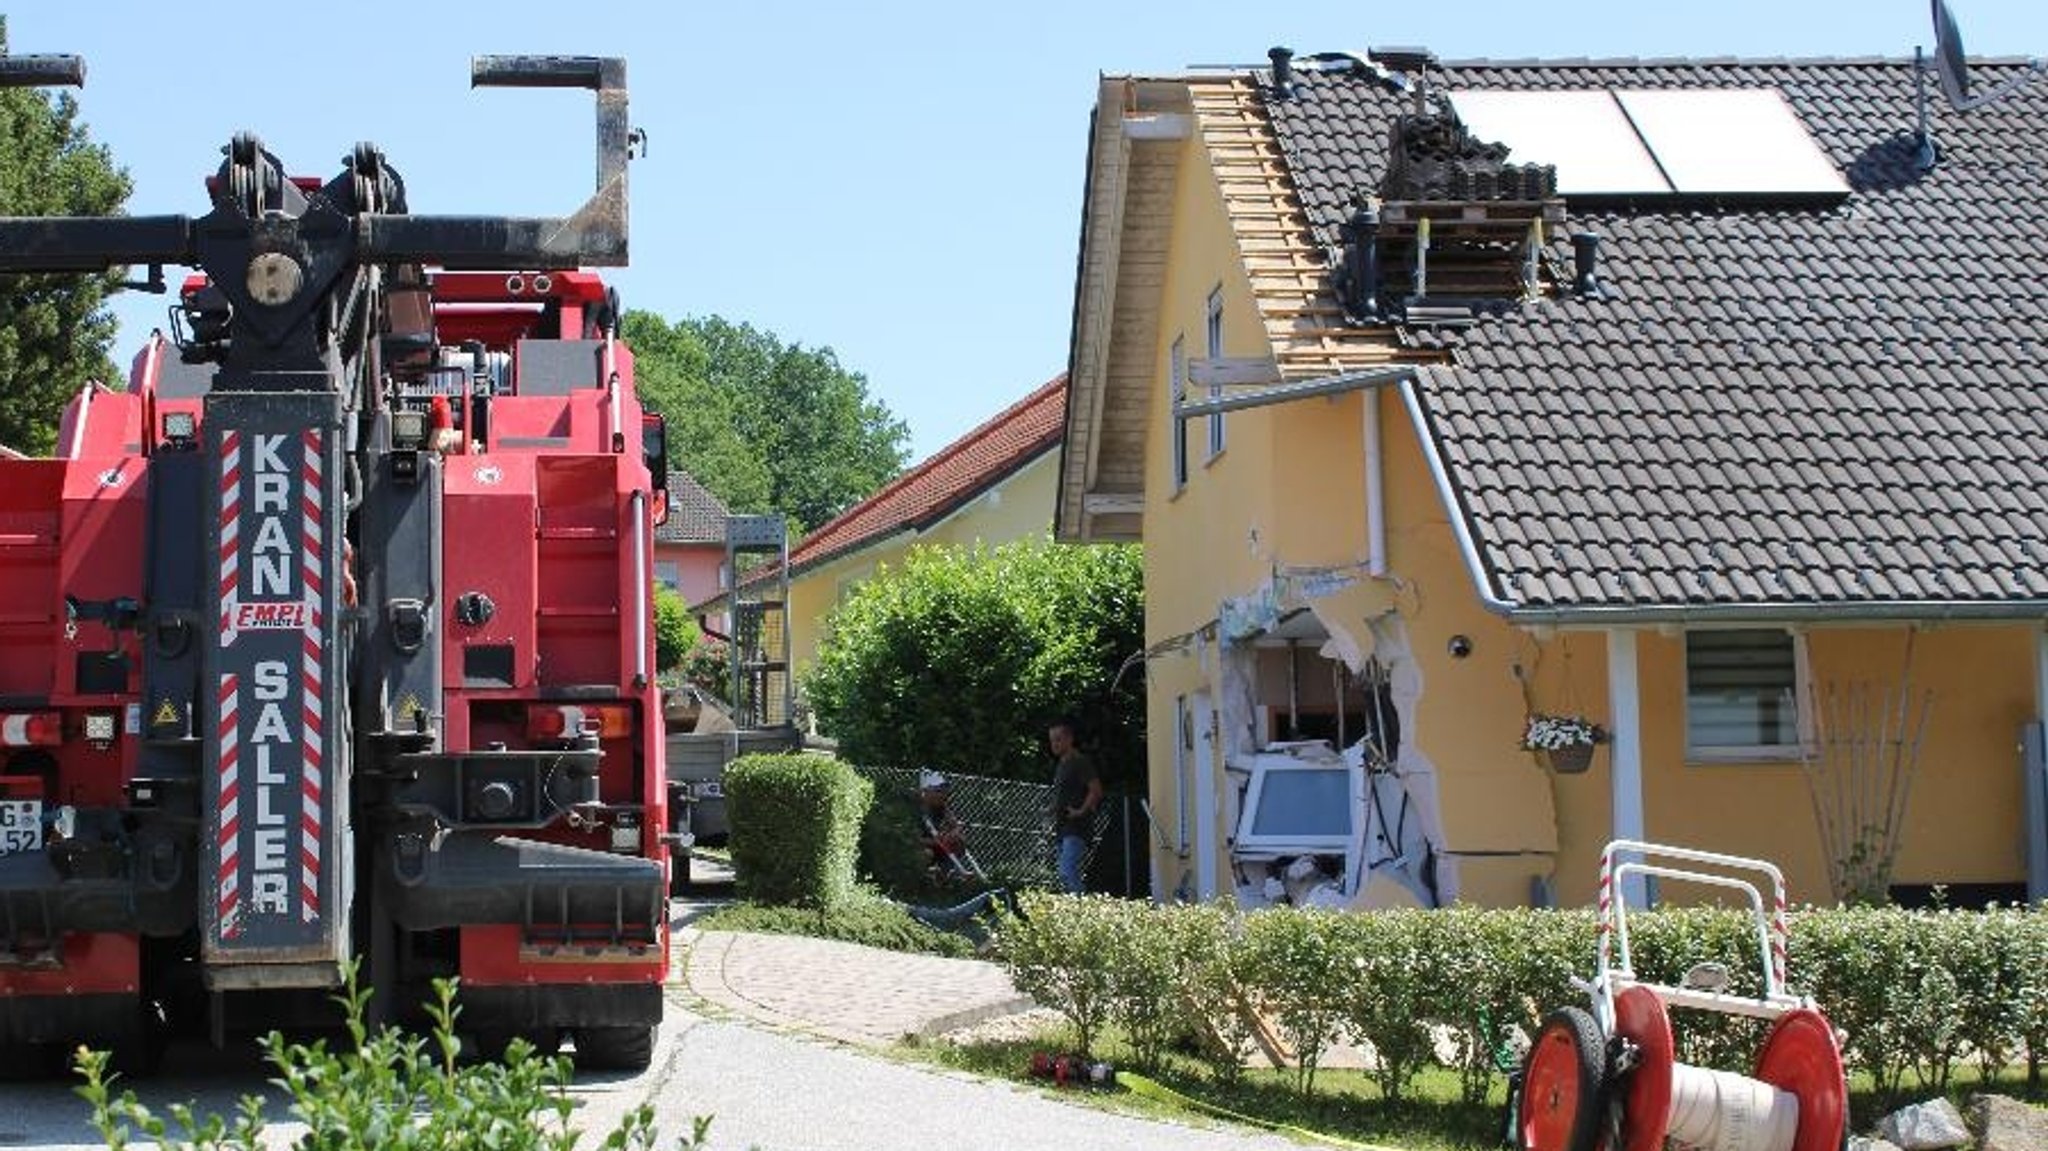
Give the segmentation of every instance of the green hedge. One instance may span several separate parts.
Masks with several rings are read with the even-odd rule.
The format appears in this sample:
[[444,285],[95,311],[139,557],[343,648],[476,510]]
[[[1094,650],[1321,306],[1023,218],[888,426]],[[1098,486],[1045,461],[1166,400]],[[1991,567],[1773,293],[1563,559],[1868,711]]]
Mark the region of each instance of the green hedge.
[[[1142,1063],[1178,1037],[1208,1044],[1218,1078],[1234,1076],[1250,1031],[1237,1007],[1254,1002],[1301,1061],[1296,1085],[1312,1092],[1317,1061],[1334,1041],[1369,1042],[1381,1057],[1374,1076],[1384,1096],[1397,1099],[1436,1050],[1433,1029],[1451,1035],[1467,1101],[1483,1100],[1512,1058],[1507,1045],[1510,1024],[1532,1035],[1544,1012],[1586,1000],[1570,981],[1591,976],[1596,936],[1591,912],[1475,909],[1350,913],[1276,907],[1242,914],[1217,905],[1166,905],[1038,894],[1025,897],[1025,919],[1005,925],[1000,948],[1019,988],[1066,1016],[1086,1046],[1108,1025],[1127,1033]],[[1896,1095],[1910,1085],[1942,1091],[1967,1058],[1984,1080],[2021,1058],[2029,1060],[2029,1087],[2040,1089],[2039,1053],[2048,1052],[2048,911],[1912,912],[1895,909],[1809,909],[1792,916],[1789,964],[1793,991],[1811,995],[1846,1039],[1850,1069],[1869,1073],[1881,1095]],[[1635,972],[1645,980],[1674,985],[1691,965],[1712,959],[1728,967],[1734,991],[1755,995],[1761,983],[1752,918],[1744,911],[1688,907],[1631,914],[1629,922]],[[1708,1067],[1747,1069],[1764,1034],[1757,1022],[1714,1012],[1673,1011],[1681,1060]]]
[[854,891],[854,870],[862,822],[874,795],[872,786],[845,764],[823,756],[804,754],[742,756],[727,767],[724,780],[732,857],[740,897],[761,904],[831,908],[845,903]]

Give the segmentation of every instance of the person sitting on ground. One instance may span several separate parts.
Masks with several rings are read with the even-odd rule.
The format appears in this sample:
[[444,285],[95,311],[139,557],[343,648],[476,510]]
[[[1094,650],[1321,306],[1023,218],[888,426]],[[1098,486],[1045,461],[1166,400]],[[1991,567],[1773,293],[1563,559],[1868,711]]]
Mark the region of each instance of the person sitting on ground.
[[919,772],[919,791],[920,841],[930,854],[929,867],[942,874],[965,870],[960,858],[965,846],[965,827],[951,809],[951,785],[942,773],[929,769]]

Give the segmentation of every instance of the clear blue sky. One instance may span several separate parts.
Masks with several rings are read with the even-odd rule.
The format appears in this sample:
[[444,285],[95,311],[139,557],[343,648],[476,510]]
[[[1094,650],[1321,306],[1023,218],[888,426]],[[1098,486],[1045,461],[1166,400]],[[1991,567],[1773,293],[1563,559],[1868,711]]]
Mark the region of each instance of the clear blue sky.
[[[675,318],[714,313],[836,352],[912,430],[915,456],[927,455],[1065,367],[1089,110],[1098,74],[1176,72],[1191,64],[1259,64],[1275,43],[1303,52],[1420,43],[1445,58],[1692,55],[1905,57],[1933,40],[1926,0],[1475,0],[1435,3],[1048,0],[1032,3],[496,3],[364,0],[351,4],[101,3],[37,0],[9,6],[8,37],[17,52],[76,52],[87,57],[86,122],[135,178],[132,212],[200,212],[219,148],[237,129],[254,129],[294,172],[330,177],[355,140],[375,140],[405,177],[414,212],[556,214],[582,202],[593,178],[591,98],[580,91],[469,91],[468,58],[475,53],[544,52],[627,56],[634,122],[650,134],[650,154],[632,166],[633,267],[615,278],[627,304]],[[1951,0],[1972,55],[2048,55],[2048,4],[2035,0]],[[119,363],[162,317],[168,298],[131,294],[120,301]]]

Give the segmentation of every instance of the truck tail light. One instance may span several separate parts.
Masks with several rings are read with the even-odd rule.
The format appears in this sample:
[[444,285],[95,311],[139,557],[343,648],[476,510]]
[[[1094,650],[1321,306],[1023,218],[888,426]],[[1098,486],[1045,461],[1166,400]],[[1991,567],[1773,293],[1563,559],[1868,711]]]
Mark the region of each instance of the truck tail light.
[[527,711],[527,735],[529,739],[541,741],[569,740],[587,729],[594,729],[601,739],[614,739],[629,736],[632,731],[632,712],[629,706],[622,704],[550,704],[530,704]]
[[62,718],[60,713],[53,711],[17,712],[0,714],[0,747],[56,747],[62,743]]

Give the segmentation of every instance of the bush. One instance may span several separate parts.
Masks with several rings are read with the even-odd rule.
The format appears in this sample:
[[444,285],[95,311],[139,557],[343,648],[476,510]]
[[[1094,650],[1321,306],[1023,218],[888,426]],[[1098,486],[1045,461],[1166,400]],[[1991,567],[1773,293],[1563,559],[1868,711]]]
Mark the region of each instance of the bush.
[[[584,1137],[570,1122],[577,1103],[568,1093],[573,1065],[567,1056],[542,1058],[523,1040],[514,1040],[502,1062],[458,1063],[456,982],[436,979],[432,1034],[424,1038],[394,1028],[370,1029],[365,1020],[370,991],[359,987],[352,964],[339,997],[352,1043],[347,1052],[330,1052],[324,1041],[311,1045],[288,1043],[274,1031],[264,1041],[267,1059],[279,1074],[273,1081],[290,1096],[293,1113],[309,1129],[294,1146],[335,1151],[382,1151],[415,1148],[425,1151],[572,1151]],[[271,1143],[264,1136],[261,1098],[244,1096],[233,1120],[173,1103],[165,1116],[154,1114],[129,1091],[113,1092],[108,1071],[109,1055],[80,1048],[75,1065],[84,1082],[77,1090],[92,1109],[91,1123],[107,1147],[121,1151],[139,1138],[171,1151],[214,1147],[254,1151]],[[618,1151],[650,1151],[656,1139],[652,1106],[643,1104],[627,1114],[600,1145]],[[692,1136],[678,1141],[680,1149],[704,1146],[710,1119],[699,1117]]]
[[733,698],[729,645],[723,641],[700,635],[681,660],[679,668],[684,681],[729,704]]
[[872,800],[873,786],[839,761],[812,754],[744,755],[727,767],[724,784],[730,830],[730,846],[739,896],[761,904],[831,908],[845,902],[854,891],[854,869],[862,821]]
[[[1586,1000],[1570,981],[1592,974],[1597,936],[1590,912],[1474,909],[1343,913],[1275,907],[1240,915],[1224,907],[1156,906],[1103,899],[1038,897],[1026,903],[1032,920],[1007,929],[1002,953],[1020,990],[1063,1012],[1089,1042],[1107,1025],[1124,1030],[1142,1060],[1180,1030],[1206,1031],[1218,1080],[1235,1079],[1250,1030],[1239,1007],[1257,1007],[1299,1058],[1295,1087],[1308,1095],[1324,1050],[1341,1036],[1372,1045],[1380,1058],[1374,1077],[1386,1098],[1399,1099],[1434,1052],[1433,1029],[1454,1035],[1463,1097],[1484,1100],[1502,1073],[1510,1024],[1533,1036],[1543,1013]],[[1810,995],[1846,1039],[1844,1059],[1886,1098],[1898,1098],[1910,1077],[1929,1090],[1946,1089],[1958,1062],[1973,1053],[1986,1080],[2025,1053],[2032,1087],[2038,1089],[2037,1052],[2048,1050],[2048,911],[2012,909],[1978,913],[1855,908],[1804,911],[1792,917],[1789,961],[1793,992]],[[1733,992],[1756,996],[1762,984],[1754,922],[1746,911],[1695,906],[1630,914],[1631,963],[1640,979],[1670,985],[1701,961],[1725,965]],[[1683,1062],[1743,1071],[1752,1065],[1765,1031],[1756,1021],[1720,1013],[1680,1010],[1671,1013]]]
[[931,855],[922,840],[917,799],[893,791],[876,795],[861,826],[857,869],[860,875],[890,897],[908,902],[927,902],[936,892],[929,866]]
[[829,910],[804,907],[768,907],[752,904],[734,904],[713,913],[699,923],[700,929],[795,935],[843,941],[895,951],[965,958],[975,953],[973,944],[961,935],[936,930],[914,920],[902,907],[878,896],[857,897]]
[[1356,975],[1337,943],[1340,914],[1317,909],[1288,910],[1284,915],[1265,911],[1246,917],[1244,964],[1248,995],[1254,1005],[1270,1016],[1297,1060],[1296,1089],[1305,1096],[1313,1091],[1315,1073],[1325,1050],[1340,1038],[1346,1022],[1345,1000]]
[[1006,922],[998,942],[999,953],[1018,989],[1063,1016],[1076,1032],[1079,1053],[1091,1054],[1095,1039],[1112,1011],[1118,991],[1115,976],[1099,958],[1113,949],[1118,923],[1127,910],[1116,900],[1102,896],[1070,896],[1028,892],[1021,896],[1023,918]]
[[653,597],[656,649],[656,667],[659,672],[679,667],[700,638],[700,632],[689,612],[688,604],[679,593],[658,582],[653,589]]
[[1046,728],[1065,713],[1077,713],[1106,784],[1141,785],[1144,777],[1144,711],[1142,667],[1120,677],[1124,661],[1144,647],[1141,556],[1134,546],[1069,547],[1040,539],[989,549],[921,548],[860,586],[830,614],[825,642],[802,687],[822,730],[837,740],[840,753],[853,762],[881,766],[914,766],[1043,782],[1049,774],[1043,744]]

